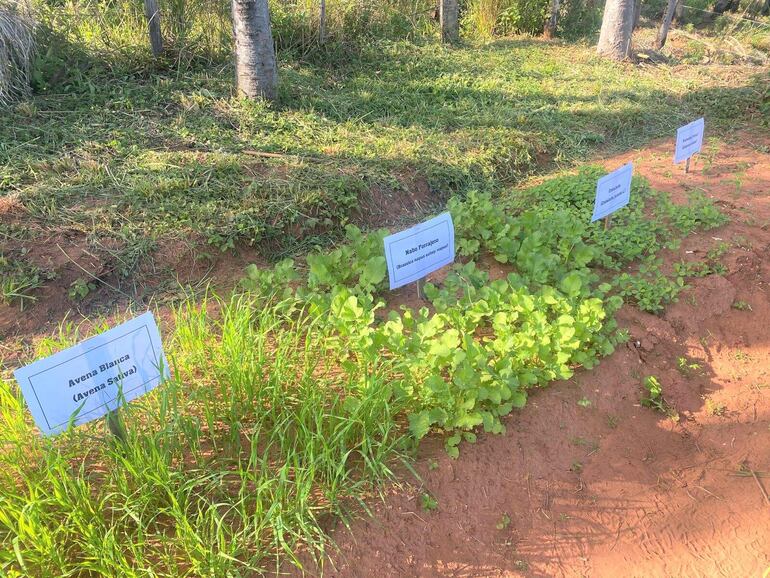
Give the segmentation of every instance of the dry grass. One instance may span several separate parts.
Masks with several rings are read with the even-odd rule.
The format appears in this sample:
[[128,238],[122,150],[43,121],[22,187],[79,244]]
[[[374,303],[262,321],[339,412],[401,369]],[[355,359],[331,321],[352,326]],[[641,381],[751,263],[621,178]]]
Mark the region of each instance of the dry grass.
[[26,0],[0,0],[0,105],[5,105],[25,95],[29,91],[33,60],[35,52],[34,21],[30,7]]

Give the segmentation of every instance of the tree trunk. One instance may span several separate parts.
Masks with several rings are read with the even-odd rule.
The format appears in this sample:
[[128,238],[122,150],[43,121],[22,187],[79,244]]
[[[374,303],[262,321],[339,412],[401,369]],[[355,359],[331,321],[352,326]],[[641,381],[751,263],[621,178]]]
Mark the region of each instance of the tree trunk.
[[664,46],[666,42],[669,29],[674,16],[678,0],[669,0],[664,14],[663,19],[656,38],[656,50],[661,50]]
[[634,0],[607,0],[605,5],[599,41],[596,49],[600,55],[617,60],[623,60],[629,57],[631,52],[631,42],[634,22],[635,4]]
[[543,36],[548,39],[553,38],[556,36],[560,6],[560,0],[551,0],[550,10],[550,14],[544,28]]
[[733,6],[734,0],[717,0],[714,5],[713,12],[717,14],[722,14],[728,10],[731,10]]
[[638,28],[639,22],[641,14],[641,8],[642,0],[636,0],[634,7],[634,16],[633,23],[632,32]]
[[268,0],[232,0],[233,25],[234,31],[237,86],[239,93],[249,98],[262,98],[273,101],[276,97],[278,80],[275,50],[271,29]]
[[674,18],[673,22],[678,26],[681,26],[685,24],[685,10],[684,3],[682,0],[678,0],[674,13]]
[[326,0],[320,0],[320,7],[319,30],[319,44],[323,45],[325,43],[326,35]]
[[459,27],[458,0],[440,0],[440,21],[442,42],[453,44],[459,42]]
[[144,0],[144,7],[145,13],[148,23],[148,29],[151,47],[154,57],[160,56],[163,51],[163,42],[161,30],[160,15],[157,0]]
[[764,4],[761,10],[761,15],[766,16],[770,15],[770,0],[765,0]]

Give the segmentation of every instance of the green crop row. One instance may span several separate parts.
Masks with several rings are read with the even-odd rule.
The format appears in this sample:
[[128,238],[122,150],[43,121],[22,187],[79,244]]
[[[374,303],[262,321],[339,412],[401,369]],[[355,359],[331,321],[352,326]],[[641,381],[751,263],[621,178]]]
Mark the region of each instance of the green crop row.
[[[618,279],[648,274],[627,269],[633,259],[648,258],[685,229],[715,226],[724,219],[705,198],[685,207],[677,206],[636,179],[630,206],[616,213],[610,230],[588,222],[598,168],[548,182],[506,201],[477,192],[448,203],[455,223],[458,260],[443,279],[425,285],[426,304],[416,309],[401,306],[387,290],[381,231],[366,233],[349,226],[345,245],[309,254],[305,270],[289,259],[264,270],[251,265],[239,291],[226,301],[213,296],[178,307],[164,343],[174,378],[120,410],[127,434],[125,444],[111,437],[102,423],[87,424],[54,438],[40,438],[33,426],[19,390],[0,378],[0,574],[14,578],[25,576],[248,576],[281,571],[286,563],[303,566],[311,557],[322,563],[328,541],[322,528],[329,515],[344,518],[354,506],[363,506],[394,473],[394,462],[407,458],[419,439],[431,432],[442,433],[449,455],[458,456],[462,440],[473,442],[479,431],[503,432],[505,415],[525,405],[531,390],[593,366],[625,337],[612,319],[623,294],[640,299]],[[44,357],[82,339],[71,325],[57,337],[39,342],[35,354]],[[679,266],[678,275],[716,272],[717,250],[707,267]],[[105,322],[88,333],[108,329]]]
[[[426,305],[416,310],[392,307],[385,291],[387,271],[382,247],[386,229],[364,234],[356,226],[347,226],[347,244],[331,251],[310,253],[307,258],[307,279],[293,290],[287,286],[298,278],[293,260],[282,261],[272,272],[251,267],[242,286],[260,295],[293,296],[319,324],[331,324],[340,342],[339,353],[342,367],[361,367],[384,357],[392,361],[391,384],[407,410],[411,434],[418,440],[433,428],[447,433],[447,450],[456,457],[461,438],[474,439],[473,430],[480,426],[487,432],[500,433],[505,429],[500,418],[525,405],[528,389],[571,377],[577,367],[591,368],[623,338],[612,316],[626,298],[655,313],[676,298],[685,281],[681,275],[674,281],[655,268],[657,284],[650,285],[651,265],[645,265],[638,273],[618,272],[639,257],[649,261],[663,246],[674,247],[680,234],[724,224],[724,218],[708,199],[697,197],[687,206],[673,205],[666,195],[652,191],[641,178],[634,181],[631,204],[614,216],[615,225],[607,231],[601,223],[589,224],[596,179],[603,173],[591,167],[577,175],[556,179],[530,190],[516,204],[496,205],[489,194],[472,192],[463,199],[454,198],[447,204],[455,225],[458,261],[439,285],[425,285]],[[507,268],[505,277],[491,281],[488,273],[476,264],[489,256]],[[389,308],[387,315],[376,315],[382,308]],[[528,210],[516,209],[527,204],[536,207]]]

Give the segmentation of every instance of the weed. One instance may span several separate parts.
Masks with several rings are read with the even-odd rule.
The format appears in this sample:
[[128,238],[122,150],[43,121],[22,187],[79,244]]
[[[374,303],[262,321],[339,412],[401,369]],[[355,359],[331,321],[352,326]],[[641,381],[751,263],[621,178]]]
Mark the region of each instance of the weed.
[[506,513],[504,513],[499,520],[496,525],[496,529],[500,530],[504,530],[508,528],[511,524],[511,520],[510,516]]
[[680,373],[686,377],[689,377],[700,372],[701,366],[699,363],[691,361],[686,357],[679,357],[677,361],[677,368]]
[[573,461],[570,467],[570,471],[574,473],[581,473],[583,469],[583,465],[581,462],[577,461]]
[[423,493],[420,497],[420,501],[422,509],[426,511],[434,511],[438,509],[438,502],[431,495],[427,493]]
[[661,260],[650,260],[640,266],[639,273],[635,275],[624,273],[618,276],[616,282],[620,295],[635,302],[640,309],[653,313],[661,313],[667,304],[677,301],[678,297],[682,290],[686,288],[685,282],[682,276],[671,279],[660,271]]
[[586,448],[589,452],[589,453],[593,453],[597,451],[600,445],[595,441],[578,436],[571,439],[571,443],[574,445]]
[[704,397],[705,405],[705,409],[709,415],[718,416],[724,416],[726,412],[726,406],[722,403],[714,401],[714,399],[709,396]]
[[520,559],[518,559],[514,561],[514,568],[520,572],[528,572],[530,567],[529,568],[529,564],[525,561]]
[[733,308],[740,311],[753,311],[752,307],[751,306],[747,301],[741,300],[737,300],[733,302],[732,307]]
[[25,259],[26,251],[22,249],[18,258],[11,258],[0,253],[0,301],[10,304],[18,301],[21,311],[27,301],[35,301],[34,290],[42,286],[44,282],[55,278],[55,274],[32,264]]
[[642,385],[647,394],[643,394],[640,401],[643,406],[651,408],[666,415],[672,419],[678,420],[678,413],[668,404],[663,396],[663,392],[661,384],[655,376],[648,376],[643,381]]
[[618,416],[608,414],[607,417],[607,424],[609,428],[613,429],[617,428],[617,427],[619,420]]
[[82,300],[90,293],[96,289],[96,284],[88,279],[79,278],[70,285],[68,292],[70,299],[77,300]]
[[577,401],[578,405],[584,408],[589,408],[592,404],[592,403],[588,398],[584,397]]
[[437,470],[439,467],[439,463],[436,459],[432,458],[431,457],[428,461],[428,469],[431,471]]

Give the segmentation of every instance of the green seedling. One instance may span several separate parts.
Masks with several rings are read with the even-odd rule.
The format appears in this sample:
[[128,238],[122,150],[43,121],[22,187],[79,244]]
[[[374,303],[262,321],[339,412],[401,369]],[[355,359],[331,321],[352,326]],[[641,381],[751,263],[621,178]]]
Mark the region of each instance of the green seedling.
[[504,513],[499,520],[496,525],[496,529],[500,530],[504,530],[508,528],[511,524],[511,520],[510,516],[506,513]]
[[690,360],[686,357],[679,357],[677,361],[677,368],[680,373],[686,377],[689,377],[700,372],[702,366],[698,363]]
[[678,418],[678,413],[668,404],[663,396],[662,386],[655,376],[647,376],[644,380],[642,385],[646,393],[642,395],[640,402],[643,406],[651,408],[666,415],[670,418],[676,421]]
[[426,511],[434,511],[438,509],[438,502],[431,495],[427,493],[423,493],[420,498],[421,504],[422,509]]
[[69,297],[74,300],[81,300],[88,296],[92,292],[97,288],[95,283],[82,278],[79,278],[71,284],[68,293]]

